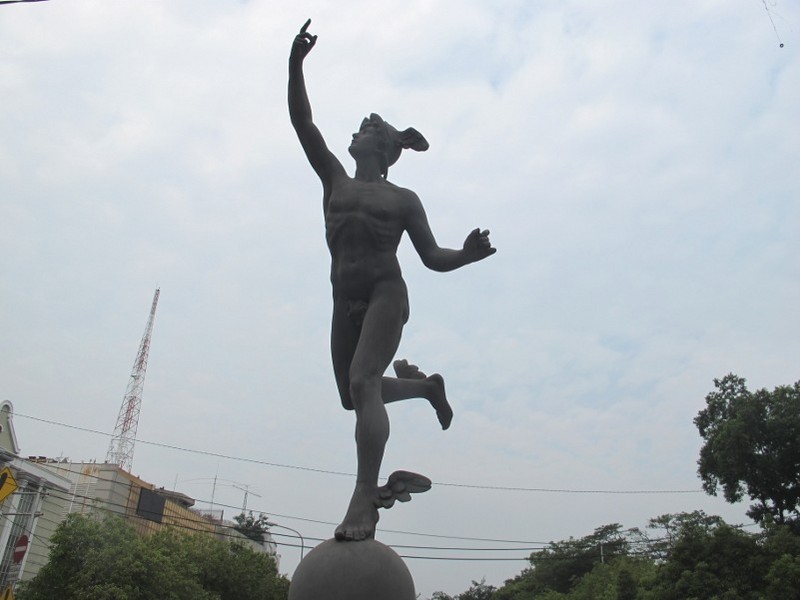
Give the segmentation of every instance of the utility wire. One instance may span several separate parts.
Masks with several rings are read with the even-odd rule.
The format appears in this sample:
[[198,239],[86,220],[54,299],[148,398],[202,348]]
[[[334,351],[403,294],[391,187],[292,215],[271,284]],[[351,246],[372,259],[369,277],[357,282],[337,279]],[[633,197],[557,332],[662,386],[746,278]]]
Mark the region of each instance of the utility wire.
[[[693,494],[702,493],[702,490],[613,490],[552,488],[511,486],[496,486],[442,482],[432,482],[436,485],[459,488],[514,492],[524,492],[586,494],[639,495],[670,494]],[[196,454],[230,460],[281,468],[340,476],[355,477],[355,474],[318,468],[272,462],[264,460],[237,456],[214,452],[187,448],[164,443],[137,439],[136,443]],[[92,429],[33,416],[15,413],[15,416],[62,427],[109,437],[108,433]]]
[[[545,549],[550,542],[531,542],[499,540],[488,540],[484,538],[470,538],[460,537],[459,539],[471,541],[494,541],[500,543],[528,544],[528,546],[503,548],[476,548],[460,546],[456,547],[444,546],[431,546],[388,544],[391,548],[399,548],[444,551],[466,551],[470,552],[477,551],[502,552],[525,551],[536,551]],[[77,493],[63,492],[59,490],[51,490],[50,495],[65,501],[76,499],[85,500],[93,503],[98,502],[99,505],[118,508],[122,511],[130,509],[129,504],[117,503]],[[86,473],[82,473],[81,477],[89,477],[98,481],[113,482],[117,480]],[[274,532],[270,530],[270,535],[296,539],[301,539],[297,535]],[[326,538],[318,538],[304,534],[303,539],[319,542],[325,541]],[[204,524],[208,522],[199,513],[195,522]],[[253,511],[268,515],[272,517],[283,516],[261,511]],[[216,505],[239,509],[231,505],[215,502]],[[218,524],[219,527],[235,529],[233,525]],[[333,522],[315,521],[322,524],[335,525]],[[395,531],[398,533],[408,534],[412,532]],[[180,523],[173,526],[184,527]],[[275,543],[281,545],[287,545],[280,542]],[[204,503],[208,501],[197,500]]]
[[[218,524],[214,532],[209,531],[208,527],[193,526],[191,522],[184,521],[164,526],[172,529],[191,533],[218,533],[222,537],[228,538],[232,541],[243,541],[231,533],[225,533],[219,529],[235,530],[235,526]],[[460,557],[456,556],[444,557],[432,557],[413,555],[400,555],[404,558],[413,559],[420,559],[474,561],[528,561],[528,556],[516,557]],[[519,551],[526,550],[525,548],[511,549],[443,548],[420,546],[400,546],[390,545],[390,547],[397,548],[442,551],[452,550],[469,551],[493,550],[504,551]],[[123,517],[120,513],[114,511],[111,507],[116,506],[127,510],[128,506],[118,503],[102,502],[103,505],[92,507],[94,509],[112,516]],[[61,495],[57,494],[52,494],[66,501],[73,497],[91,500],[95,499],[87,496],[68,494]],[[304,547],[299,544],[273,541],[279,547],[299,548]],[[60,521],[43,517],[38,518],[57,525]],[[325,541],[319,538],[311,538],[304,536],[305,540]],[[206,525],[207,521],[199,519],[195,523]],[[276,534],[296,539],[299,537],[286,534]],[[270,531],[271,535],[277,535]]]
[[[417,550],[481,552],[499,552],[542,551],[548,549],[550,542],[525,542],[518,541],[510,543],[524,544],[535,544],[523,547],[495,548],[454,546],[429,546],[394,544],[389,544],[389,546],[396,549]],[[127,511],[131,507],[126,503],[114,502],[103,500],[99,500],[99,506],[94,504],[98,499],[87,495],[56,490],[51,490],[50,495],[65,501],[69,501],[77,499],[93,502],[93,507],[120,516],[122,511]],[[168,526],[173,528],[196,532],[208,532],[207,526],[208,521],[198,514],[197,519],[169,524]],[[82,477],[91,478],[98,481],[113,482],[117,480],[87,473],[81,473]],[[269,531],[271,535],[294,539],[301,539],[296,535],[280,533]],[[276,545],[288,547],[301,547],[300,545],[281,542],[273,540]],[[308,536],[303,536],[304,539],[319,542],[325,541],[325,539]],[[220,523],[216,526],[225,529],[236,529],[235,526]],[[192,521],[206,526],[207,527],[192,527]],[[44,518],[49,523],[58,524],[55,520]],[[113,511],[112,507],[118,508],[120,512]],[[221,506],[237,507],[216,503]],[[458,538],[462,539],[473,540],[476,538]],[[519,560],[519,558],[510,558],[507,560]],[[232,535],[223,534],[227,537],[236,537]]]
[[[554,542],[548,541],[517,540],[479,537],[457,536],[388,529],[381,529],[380,533],[391,533],[443,539],[478,542],[484,542],[521,545],[523,547],[515,547],[491,550],[513,551],[518,550],[541,550],[546,549]],[[332,526],[339,524],[334,522],[276,513],[268,510],[251,509],[246,512],[264,514],[272,518],[290,519],[310,523]],[[98,482],[115,483],[120,480],[114,478],[104,477],[98,474],[83,472],[79,473],[58,467],[59,463],[53,463],[51,470],[56,472],[63,471],[78,475],[82,478],[89,478]],[[95,498],[76,493],[63,492],[53,489],[50,493],[63,499],[78,498],[93,502]],[[410,546],[396,544],[389,544],[394,548],[441,549],[472,550],[466,547]],[[220,507],[241,511],[241,506],[228,504],[215,500],[213,504]],[[127,509],[129,505],[102,500],[104,504],[122,509]],[[328,539],[304,535],[303,538],[320,542]],[[204,504],[211,504],[210,500],[199,498],[191,498],[196,502]],[[296,535],[270,532],[274,535],[301,539]],[[631,540],[628,543],[649,543],[649,541],[662,541],[652,539],[643,541]],[[758,526],[754,523],[739,526],[744,527]],[[94,465],[103,463],[74,463],[78,464],[90,464]]]
[[[515,540],[477,537],[455,536],[388,529],[380,529],[380,533],[390,533],[442,539],[526,545],[545,546],[551,542],[524,540]],[[287,519],[335,527],[338,523],[321,520],[281,514],[266,510],[253,509],[248,511],[261,514],[265,514],[273,518]],[[58,490],[50,490],[50,494],[65,500],[73,498],[80,498],[91,502],[96,499],[77,493],[62,492]],[[117,479],[106,477],[96,474],[82,472],[78,475],[83,478],[90,478],[98,482],[115,483]],[[229,508],[240,511],[241,507],[237,505],[231,505],[215,500],[213,504],[220,507]],[[105,501],[105,504],[127,510],[127,505]],[[210,500],[198,498],[192,498],[197,502],[204,504],[211,504]],[[327,538],[318,538],[304,535],[303,538],[318,541],[323,541]],[[281,536],[299,538],[298,536],[287,534],[272,533]],[[57,472],[66,470],[55,466],[51,469]],[[433,549],[437,547],[418,546],[421,548]],[[84,463],[88,464],[98,464],[96,463]]]
[[[390,544],[391,548],[402,549],[445,551],[488,552],[504,552],[525,551],[540,552],[551,550],[554,542],[526,542],[516,541],[510,543],[520,543],[535,544],[534,546],[522,547],[502,548],[435,546],[426,546],[395,544]],[[195,522],[207,527],[192,527],[190,521],[169,524],[168,527],[196,532],[208,532],[208,522],[199,513]],[[52,490],[49,494],[65,501],[77,499],[87,500],[91,502],[97,501],[96,498],[80,494]],[[102,505],[92,507],[121,517],[119,512],[112,511],[110,507],[116,507],[123,511],[130,509],[128,504],[117,503],[101,500]],[[631,546],[641,545],[648,546],[658,542],[667,541],[668,537],[661,538],[627,539],[626,543]],[[82,472],[82,477],[88,477],[101,481],[111,482],[116,480]],[[270,535],[296,539],[301,539],[297,535],[278,533],[269,531]],[[237,526],[217,523],[217,528],[233,530]],[[320,542],[326,541],[322,538],[317,538],[303,535],[304,539]],[[280,542],[273,542],[280,546],[295,547],[301,546]],[[39,516],[50,523],[57,524],[58,521]],[[592,548],[595,544],[587,543],[582,546],[588,549]],[[237,538],[231,534],[222,534],[224,536]],[[517,558],[499,559],[502,560],[519,560]],[[561,558],[556,556],[539,558]],[[446,557],[436,557],[437,561]],[[458,538],[473,540],[477,538]],[[409,558],[426,558],[413,556]],[[647,554],[647,550],[642,553]]]
[[[572,560],[574,556],[555,554],[554,542],[549,542],[544,547],[514,548],[480,548],[389,545],[393,548],[405,550],[462,551],[472,552],[477,551],[489,552],[498,551],[509,552],[531,550],[537,554],[536,562],[564,560]],[[401,558],[413,560],[455,561],[470,562],[531,562],[531,556],[502,557],[490,556],[437,556],[410,554],[400,554]],[[670,535],[658,538],[632,539],[623,540],[630,549],[615,554],[630,556],[652,557],[657,543],[671,540]],[[195,522],[206,525],[205,527],[195,527],[186,522],[169,524],[167,527],[192,533],[212,533],[207,529],[207,521],[200,518]],[[113,511],[110,507],[115,506],[126,510],[130,507],[126,504],[101,501],[104,505],[92,507],[109,515],[121,517],[120,513]],[[92,501],[97,499],[87,496],[52,490],[50,494],[65,501],[76,498]],[[218,524],[214,531],[221,536],[241,541],[238,537],[224,533],[223,529],[234,530],[235,526],[222,524]],[[586,542],[575,549],[591,550],[602,543]],[[302,548],[302,545],[273,541],[278,547]],[[582,555],[587,558],[598,558],[603,555],[584,551]],[[61,522],[42,516],[37,518],[56,525]],[[270,530],[269,534],[292,538],[299,537],[287,534],[273,534]],[[113,480],[85,474],[85,476],[107,481]],[[304,538],[322,542],[321,538],[311,538],[304,536]],[[42,537],[32,534],[41,541],[45,541]],[[645,546],[637,551],[635,546]],[[11,518],[6,515],[2,515],[6,520]],[[23,527],[29,532],[29,527]]]

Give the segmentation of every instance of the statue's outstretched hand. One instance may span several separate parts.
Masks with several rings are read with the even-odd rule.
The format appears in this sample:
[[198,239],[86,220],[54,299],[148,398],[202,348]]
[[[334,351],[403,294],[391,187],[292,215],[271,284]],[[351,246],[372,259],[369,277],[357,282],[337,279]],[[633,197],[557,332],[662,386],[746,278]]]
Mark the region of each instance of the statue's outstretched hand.
[[293,59],[302,61],[308,54],[316,43],[317,36],[306,32],[311,22],[309,18],[295,37],[292,48],[291,57]]
[[489,230],[481,230],[478,227],[469,233],[463,244],[463,252],[468,262],[475,262],[483,259],[495,253],[497,249],[492,247],[489,238]]

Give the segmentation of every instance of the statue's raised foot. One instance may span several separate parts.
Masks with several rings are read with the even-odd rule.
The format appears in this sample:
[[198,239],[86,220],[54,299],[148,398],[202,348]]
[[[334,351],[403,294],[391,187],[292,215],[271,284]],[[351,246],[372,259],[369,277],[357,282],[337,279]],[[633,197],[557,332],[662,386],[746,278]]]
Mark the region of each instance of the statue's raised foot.
[[401,379],[425,379],[427,376],[419,369],[417,365],[411,364],[405,359],[398,359],[393,362],[393,366],[396,376]]
[[453,418],[453,412],[446,396],[443,377],[437,373],[428,376],[415,365],[403,359],[393,361],[393,366],[396,376],[400,379],[409,379],[424,380],[427,384],[427,391],[424,397],[428,400],[436,412],[437,418],[444,430],[449,428]]

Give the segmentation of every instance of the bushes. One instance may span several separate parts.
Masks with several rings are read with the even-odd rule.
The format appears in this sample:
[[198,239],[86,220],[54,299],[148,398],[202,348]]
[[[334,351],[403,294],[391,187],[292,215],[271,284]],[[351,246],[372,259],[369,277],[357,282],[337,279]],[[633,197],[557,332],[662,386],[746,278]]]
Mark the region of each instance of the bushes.
[[286,600],[289,582],[277,573],[275,562],[269,555],[258,553],[242,545],[223,542],[206,535],[191,535],[167,529],[148,537],[140,537],[124,521],[113,517],[97,520],[79,515],[70,515],[57,529],[52,538],[50,560],[33,580],[20,584],[16,597],[20,600],[143,600],[157,598],[168,600]]

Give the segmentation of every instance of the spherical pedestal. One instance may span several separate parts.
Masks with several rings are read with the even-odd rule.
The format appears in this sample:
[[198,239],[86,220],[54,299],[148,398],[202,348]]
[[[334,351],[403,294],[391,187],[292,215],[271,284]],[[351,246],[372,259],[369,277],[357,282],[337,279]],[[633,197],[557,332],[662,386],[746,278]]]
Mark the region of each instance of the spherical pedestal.
[[400,557],[389,547],[375,540],[353,541],[339,541],[331,538],[314,548],[298,566],[292,578],[288,596],[289,600],[416,600],[413,580],[408,569]]

